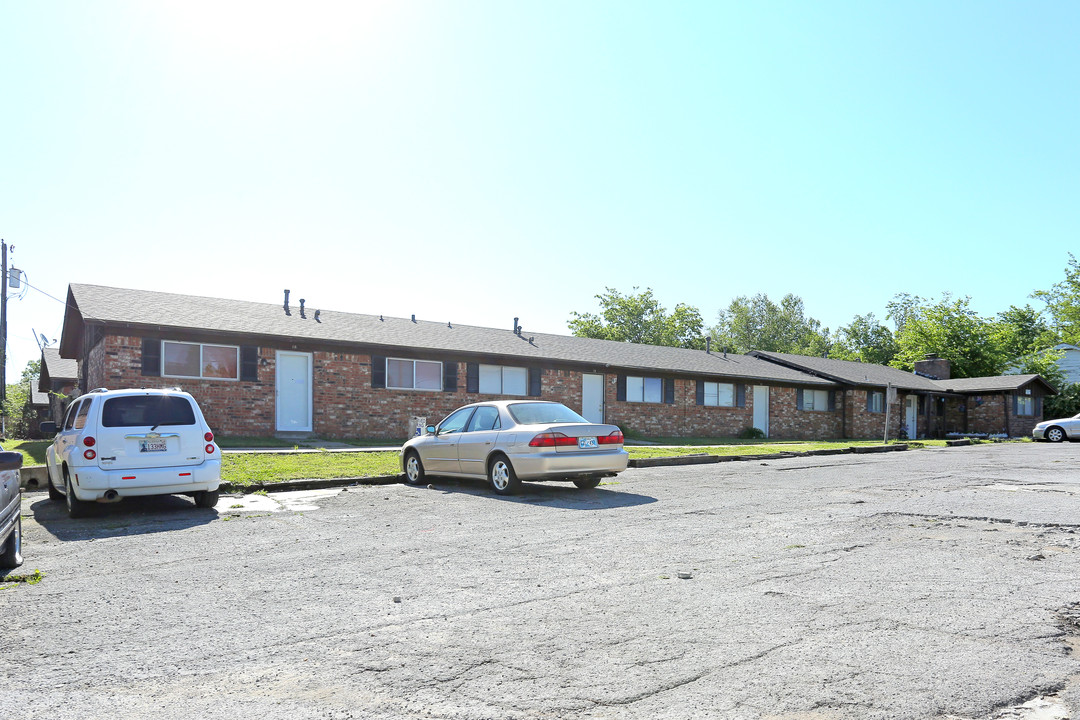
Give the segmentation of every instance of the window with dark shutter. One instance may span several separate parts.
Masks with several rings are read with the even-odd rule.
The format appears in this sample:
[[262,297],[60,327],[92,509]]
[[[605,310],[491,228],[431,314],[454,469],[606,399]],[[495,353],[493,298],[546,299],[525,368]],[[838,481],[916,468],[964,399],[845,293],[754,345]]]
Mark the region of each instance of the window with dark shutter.
[[458,367],[458,363],[454,362],[443,362],[443,392],[457,392]]
[[466,368],[466,392],[471,393],[479,393],[479,363],[467,363]]
[[541,368],[532,367],[528,369],[528,395],[531,397],[540,397],[542,390],[542,372]]
[[372,388],[386,388],[386,360],[385,356],[372,356],[371,361],[371,384]]
[[150,338],[143,338],[142,349],[142,375],[157,377],[161,375],[161,343],[160,339]]
[[831,411],[835,411],[838,403],[838,395],[840,391],[832,391],[829,393],[828,410]]
[[258,348],[254,346],[240,346],[240,379],[243,381],[254,382],[258,382],[258,369],[259,367]]
[[705,384],[703,380],[697,380],[696,383],[695,399],[696,405],[704,405],[705,388]]
[[672,378],[664,378],[663,382],[664,392],[664,404],[675,404],[675,380]]
[[746,384],[736,384],[736,407],[746,407]]
[[617,395],[616,397],[617,401],[626,401],[626,385],[627,383],[625,374],[619,374],[617,377]]

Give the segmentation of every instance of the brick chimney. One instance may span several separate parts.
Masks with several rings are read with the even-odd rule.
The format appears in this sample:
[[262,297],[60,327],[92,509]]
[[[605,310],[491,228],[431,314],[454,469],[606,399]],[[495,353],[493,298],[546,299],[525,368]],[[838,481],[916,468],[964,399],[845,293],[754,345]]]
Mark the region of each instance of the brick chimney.
[[914,371],[918,374],[929,376],[935,379],[942,380],[950,380],[951,366],[949,359],[940,358],[937,354],[929,353],[921,360],[914,362]]

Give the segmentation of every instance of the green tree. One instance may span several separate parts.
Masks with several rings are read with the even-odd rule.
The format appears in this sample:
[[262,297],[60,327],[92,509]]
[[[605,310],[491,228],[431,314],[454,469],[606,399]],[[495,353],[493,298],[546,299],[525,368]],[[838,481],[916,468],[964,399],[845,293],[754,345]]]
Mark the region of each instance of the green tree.
[[[891,364],[896,367],[911,371],[915,362],[931,352],[950,361],[952,376],[960,378],[1001,375],[1009,361],[998,342],[996,322],[981,317],[969,307],[970,297],[953,298],[947,291],[939,302],[929,303],[918,298],[916,303],[905,302],[911,296],[897,296],[905,301],[902,306],[902,321],[895,336],[898,350]],[[890,315],[897,319],[892,303],[890,304]]]
[[27,438],[34,418],[30,404],[31,398],[30,389],[37,386],[40,370],[40,360],[33,360],[28,362],[21,375],[20,381],[16,384],[7,384],[6,389],[6,396],[3,408],[5,419],[6,436],[14,438]]
[[599,314],[572,312],[568,326],[574,336],[630,342],[642,344],[672,346],[699,349],[704,348],[703,321],[698,309],[680,302],[670,314],[658,301],[649,287],[641,293],[635,285],[632,293],[625,295],[612,288],[605,288],[605,293],[595,296],[600,304],[601,310]]
[[863,316],[856,315],[848,325],[841,326],[835,334],[828,355],[833,358],[885,365],[889,364],[896,354],[898,347],[892,331],[878,322],[874,313]]
[[1017,358],[1047,349],[1059,342],[1057,335],[1050,329],[1043,317],[1043,313],[1027,305],[1021,308],[1014,305],[1007,310],[998,314],[996,335],[998,343],[1005,354]]
[[1057,283],[1049,290],[1042,290],[1033,292],[1031,297],[1043,300],[1047,306],[1053,331],[1061,341],[1076,345],[1080,344],[1080,263],[1070,251],[1069,260],[1065,269],[1065,279]]
[[824,355],[829,347],[828,328],[822,328],[819,321],[806,315],[802,299],[794,294],[786,294],[778,304],[770,300],[766,294],[760,293],[752,297],[742,296],[733,299],[727,309],[719,311],[717,325],[712,328],[711,333],[719,348],[740,353],[756,350],[818,356]]

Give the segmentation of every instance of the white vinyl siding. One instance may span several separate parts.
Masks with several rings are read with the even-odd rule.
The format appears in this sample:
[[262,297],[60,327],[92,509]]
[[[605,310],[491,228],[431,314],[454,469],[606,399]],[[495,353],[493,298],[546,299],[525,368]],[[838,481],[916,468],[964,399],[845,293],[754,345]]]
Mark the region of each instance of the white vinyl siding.
[[626,376],[626,402],[663,403],[663,383],[662,378]]
[[736,400],[735,385],[730,383],[704,382],[704,399],[703,404],[707,406],[734,407]]
[[395,389],[442,390],[443,367],[441,362],[387,358],[386,363],[386,387]]
[[526,396],[528,392],[528,370],[523,367],[511,367],[480,364],[479,369],[479,392],[485,394],[494,394],[520,396]]
[[829,391],[825,390],[802,390],[803,401],[800,410],[815,411],[829,411]]

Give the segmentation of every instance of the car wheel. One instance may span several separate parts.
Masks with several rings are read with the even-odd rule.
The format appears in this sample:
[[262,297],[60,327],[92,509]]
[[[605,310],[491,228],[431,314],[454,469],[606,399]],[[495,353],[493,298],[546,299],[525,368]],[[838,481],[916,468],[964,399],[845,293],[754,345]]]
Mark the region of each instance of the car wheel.
[[14,528],[0,551],[0,568],[14,568],[20,566],[23,561],[21,549],[21,516],[17,516]]
[[65,487],[65,497],[68,514],[70,518],[79,518],[84,517],[89,513],[90,503],[81,500],[76,497],[72,485],[70,477],[66,469],[64,470]]
[[1063,429],[1057,426],[1053,426],[1046,431],[1045,436],[1050,442],[1059,443],[1066,439],[1066,435]]
[[53,485],[51,477],[50,475],[47,479],[48,496],[50,500],[59,502],[64,500],[64,495]]
[[407,483],[413,485],[419,485],[425,480],[425,471],[421,460],[417,452],[412,451],[407,454],[405,461],[405,478]]
[[518,492],[521,483],[508,459],[501,454],[492,459],[489,465],[488,478],[492,487],[497,494],[504,495],[511,495]]
[[573,481],[578,488],[585,489],[592,489],[597,487],[601,481],[601,477],[589,477],[587,478],[580,478]]
[[219,490],[212,491],[202,491],[194,493],[194,500],[197,507],[202,508],[214,508],[217,504],[219,500]]

